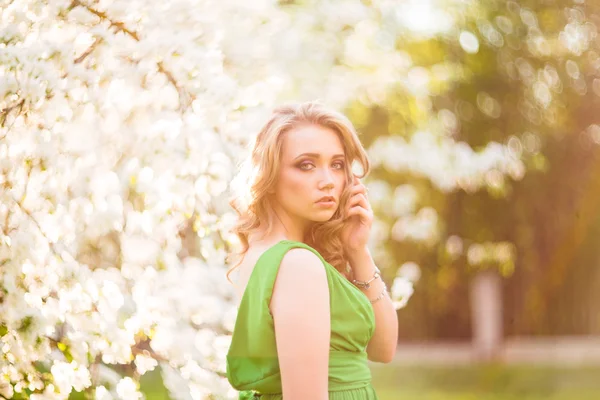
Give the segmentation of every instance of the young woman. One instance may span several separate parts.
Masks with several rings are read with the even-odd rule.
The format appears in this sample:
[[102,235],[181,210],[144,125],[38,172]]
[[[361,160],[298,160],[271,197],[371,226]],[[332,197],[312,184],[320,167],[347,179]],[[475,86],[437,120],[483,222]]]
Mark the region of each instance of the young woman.
[[[358,400],[377,399],[366,360],[387,363],[393,359],[397,345],[398,323],[396,311],[367,247],[373,216],[365,188],[359,179],[368,174],[369,166],[367,156],[350,121],[343,115],[314,102],[279,107],[258,134],[247,165],[241,171],[247,192],[238,195],[231,203],[240,216],[235,231],[243,246],[237,265],[227,272],[239,267],[239,306],[231,344],[227,356],[227,377],[232,386],[239,391],[239,399],[284,400]],[[351,169],[353,162],[362,166],[362,174],[356,177]]]

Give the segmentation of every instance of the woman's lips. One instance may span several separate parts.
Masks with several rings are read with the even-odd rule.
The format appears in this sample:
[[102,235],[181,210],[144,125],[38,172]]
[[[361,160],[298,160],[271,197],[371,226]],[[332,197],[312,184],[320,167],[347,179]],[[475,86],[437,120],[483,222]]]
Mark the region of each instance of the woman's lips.
[[334,201],[328,200],[330,201],[320,201],[316,203],[318,205],[322,207],[331,207],[335,205],[336,204],[335,201]]

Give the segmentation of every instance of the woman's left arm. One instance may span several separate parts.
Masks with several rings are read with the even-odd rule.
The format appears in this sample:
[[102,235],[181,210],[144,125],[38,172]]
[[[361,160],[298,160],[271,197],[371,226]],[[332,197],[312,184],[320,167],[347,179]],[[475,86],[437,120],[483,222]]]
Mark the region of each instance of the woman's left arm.
[[[371,282],[369,288],[360,288],[370,300],[374,300],[382,294],[384,296],[372,304],[375,316],[375,331],[366,349],[369,361],[388,363],[392,361],[396,353],[398,338],[398,319],[397,312],[385,287],[385,284],[381,277]],[[348,255],[348,260],[352,268],[354,275],[354,279],[360,281],[368,281],[373,278],[373,275],[376,270],[376,266],[367,247]]]
[[[347,219],[342,230],[342,239],[345,249],[345,253],[354,273],[354,279],[360,281],[368,281],[373,277],[376,267],[367,246],[369,239],[374,214],[367,197],[367,188],[361,183],[359,178],[355,177],[346,210]],[[379,277],[373,281],[368,289],[361,288],[370,300],[375,300],[383,293],[383,297],[372,303],[375,316],[375,331],[367,347],[368,360],[385,363],[391,362],[396,353],[398,334],[398,319],[396,310],[386,290],[384,281]]]

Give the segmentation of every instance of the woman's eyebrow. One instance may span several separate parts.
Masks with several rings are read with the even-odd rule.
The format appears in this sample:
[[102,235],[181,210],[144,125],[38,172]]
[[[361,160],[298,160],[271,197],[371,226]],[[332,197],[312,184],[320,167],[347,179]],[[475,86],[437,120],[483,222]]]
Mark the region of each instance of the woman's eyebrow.
[[[317,153],[303,153],[299,155],[293,160],[295,160],[301,157],[306,156],[312,157],[317,159],[321,157],[321,155]],[[333,158],[343,158],[345,157],[344,154],[336,154],[331,157]]]

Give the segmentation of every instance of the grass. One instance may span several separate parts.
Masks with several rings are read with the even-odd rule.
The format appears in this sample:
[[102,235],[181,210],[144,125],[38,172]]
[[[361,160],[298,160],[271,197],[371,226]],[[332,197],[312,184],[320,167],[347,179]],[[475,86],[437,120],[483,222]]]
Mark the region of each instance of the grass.
[[[578,368],[569,368],[530,366],[506,366],[498,365],[476,366],[438,367],[380,365],[372,368],[373,382],[380,400],[548,400],[596,400],[600,398],[600,367]],[[149,373],[143,377],[141,387],[148,400],[168,400],[169,396],[162,385],[159,374]],[[69,398],[75,400],[84,399],[78,392]]]
[[532,366],[504,366],[500,365],[443,367],[423,367],[387,366],[373,368],[373,383],[381,400],[401,400],[418,398],[420,400],[507,400],[593,400],[600,398],[600,367],[580,368],[567,368]]

